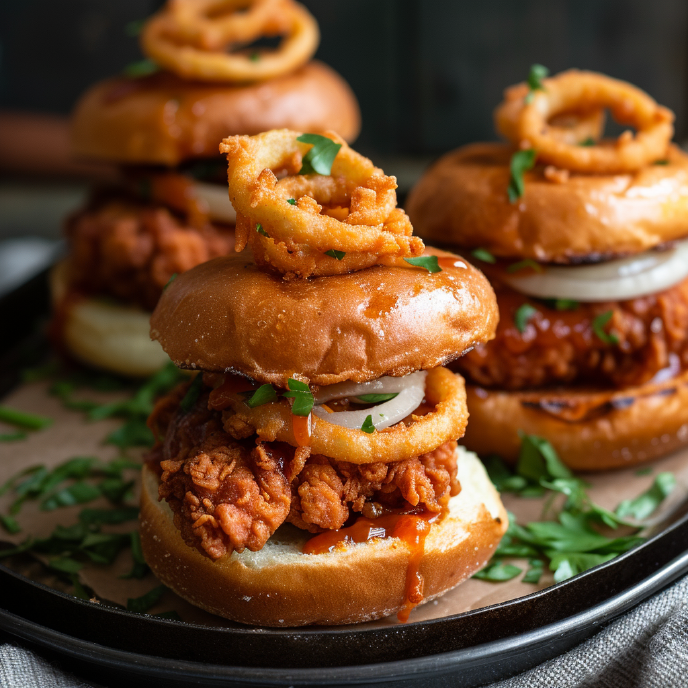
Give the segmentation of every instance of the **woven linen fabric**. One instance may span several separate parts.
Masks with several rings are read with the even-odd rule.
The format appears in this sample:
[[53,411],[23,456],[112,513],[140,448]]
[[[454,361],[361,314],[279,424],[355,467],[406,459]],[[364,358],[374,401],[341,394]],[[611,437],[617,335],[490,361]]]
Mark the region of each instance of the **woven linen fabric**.
[[[609,625],[592,638],[565,654],[508,680],[490,684],[488,688],[688,688],[688,576],[634,609]],[[86,688],[93,686],[63,672],[28,650],[4,643],[0,648],[0,688]]]
[[606,627],[596,635],[567,653],[508,680],[490,684],[488,688],[688,688],[688,577],[684,577],[672,586],[640,605]]

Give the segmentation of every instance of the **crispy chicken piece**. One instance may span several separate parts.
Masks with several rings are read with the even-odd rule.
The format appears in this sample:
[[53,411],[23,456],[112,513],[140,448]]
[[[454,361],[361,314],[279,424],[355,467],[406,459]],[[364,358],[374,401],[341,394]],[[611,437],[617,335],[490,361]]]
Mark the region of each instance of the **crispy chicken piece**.
[[[665,291],[631,300],[600,303],[581,303],[573,310],[557,310],[544,302],[529,298],[503,286],[495,287],[501,316],[495,340],[482,344],[449,366],[465,375],[473,383],[495,388],[513,390],[531,389],[564,384],[599,384],[623,387],[642,384],[650,380],[661,370],[674,367],[678,369],[688,369],[688,279]],[[523,333],[519,332],[514,321],[515,313],[526,302],[538,310],[528,321]],[[610,312],[614,313],[603,330],[614,335],[618,343],[603,341],[592,326],[595,318]]]
[[148,205],[117,195],[93,200],[89,207],[73,215],[67,222],[66,232],[71,244],[70,270],[73,288],[92,294],[108,295],[150,310],[154,308],[164,287],[173,274],[184,272],[215,257],[229,254],[234,246],[234,233],[231,227],[207,223],[198,228],[191,226],[162,206],[152,204]]
[[149,423],[157,436],[164,434],[164,439],[149,455],[148,460],[160,474],[159,496],[168,502],[174,513],[175,523],[186,543],[214,559],[245,548],[255,551],[261,548],[276,529],[285,521],[311,532],[342,528],[355,512],[374,517],[386,509],[424,506],[431,511],[440,511],[442,500],[461,491],[456,475],[455,442],[447,442],[433,452],[404,461],[361,465],[333,460],[321,455],[311,456],[309,447],[294,448],[282,443],[237,440],[224,430],[222,412],[207,409],[208,392],[201,395],[194,407],[185,413],[178,408],[188,386],[187,382],[159,401]]

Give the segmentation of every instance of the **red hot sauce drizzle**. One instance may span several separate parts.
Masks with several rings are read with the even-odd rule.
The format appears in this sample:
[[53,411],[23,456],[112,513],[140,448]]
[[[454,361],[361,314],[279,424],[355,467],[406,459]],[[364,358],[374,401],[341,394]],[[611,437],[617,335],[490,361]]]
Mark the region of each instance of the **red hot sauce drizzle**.
[[405,584],[404,607],[398,612],[397,617],[401,623],[407,622],[412,609],[423,600],[424,580],[419,570],[425,547],[425,540],[431,528],[431,524],[445,515],[446,509],[438,513],[422,510],[409,513],[391,513],[372,519],[360,516],[352,526],[322,533],[310,539],[305,545],[303,550],[304,554],[323,554],[332,551],[340,545],[348,543],[362,543],[375,538],[384,538],[395,537],[406,543],[410,550]]

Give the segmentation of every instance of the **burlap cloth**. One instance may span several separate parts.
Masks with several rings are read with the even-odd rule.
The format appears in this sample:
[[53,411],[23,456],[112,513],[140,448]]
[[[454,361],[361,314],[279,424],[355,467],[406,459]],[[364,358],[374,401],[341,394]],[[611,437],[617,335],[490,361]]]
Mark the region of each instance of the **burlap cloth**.
[[[688,576],[629,612],[571,651],[522,674],[501,682],[490,684],[492,688],[688,688]],[[0,646],[0,686],[16,688],[85,688],[95,684],[85,682],[55,667],[31,651],[9,643]]]

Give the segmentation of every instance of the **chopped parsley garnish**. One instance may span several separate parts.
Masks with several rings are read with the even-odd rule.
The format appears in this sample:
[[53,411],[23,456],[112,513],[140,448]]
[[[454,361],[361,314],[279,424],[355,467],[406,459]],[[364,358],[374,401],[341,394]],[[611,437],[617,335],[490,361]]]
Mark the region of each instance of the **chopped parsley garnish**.
[[308,416],[311,412],[314,402],[314,398],[307,384],[295,379],[291,378],[287,382],[289,390],[282,395],[285,397],[294,399],[291,410],[293,415],[304,416]]
[[260,53],[256,51],[256,52],[251,53],[249,56],[249,60],[255,62],[260,61],[261,57]]
[[0,421],[12,425],[31,430],[39,430],[48,427],[54,423],[52,419],[35,414],[23,412],[6,406],[0,406]]
[[660,159],[662,160],[658,160],[654,161],[653,165],[668,165],[670,161],[667,159]]
[[494,561],[481,570],[474,574],[473,577],[478,579],[498,582],[511,580],[523,571],[518,567],[510,564],[503,563],[499,561]]
[[296,199],[292,198],[288,198],[290,199],[287,199],[287,202],[292,205],[297,205],[297,203]]
[[143,60],[129,64],[124,70],[124,75],[131,78],[138,78],[147,76],[159,72],[160,68],[155,62],[149,59],[145,59]]
[[375,427],[372,420],[372,415],[367,415],[361,427],[361,430],[366,433],[370,434],[375,431]]
[[605,332],[605,327],[611,319],[614,311],[610,310],[594,318],[592,324],[592,328],[594,333],[600,340],[606,344],[616,345],[619,341],[617,336],[612,333]]
[[630,517],[640,521],[645,519],[656,510],[659,505],[674,489],[676,482],[674,475],[668,472],[662,472],[656,476],[652,486],[645,492],[636,498],[631,500],[625,500],[619,504],[615,513],[621,520]]
[[[522,444],[518,463],[513,473],[498,456],[494,455],[485,460],[488,474],[497,489],[503,492],[514,492],[523,497],[546,492],[565,494],[566,500],[555,521],[542,521],[519,525],[511,513],[509,528],[487,567],[474,576],[486,580],[507,580],[519,574],[502,561],[505,557],[527,559],[529,567],[522,580],[531,583],[538,583],[546,564],[553,573],[555,581],[560,582],[592,567],[605,562],[645,541],[635,534],[620,536],[602,534],[597,528],[602,524],[615,531],[620,526],[633,526],[638,532],[640,524],[630,524],[622,519],[629,516],[642,520],[652,514],[674,487],[673,475],[668,473],[658,475],[652,487],[636,499],[624,501],[612,512],[592,502],[587,493],[588,484],[575,476],[559,459],[552,445],[545,438],[522,434]],[[551,507],[552,498],[547,503],[546,509]]]
[[264,230],[261,223],[257,223],[256,227],[256,231],[263,236],[268,237],[269,239],[269,234]]
[[364,403],[379,403],[388,401],[395,398],[399,393],[373,393],[371,394],[358,395],[356,399]]
[[129,598],[127,601],[127,610],[133,612],[143,614],[157,604],[168,589],[163,585],[159,585],[140,597],[136,598]]
[[487,263],[494,264],[496,261],[495,257],[488,251],[483,248],[477,248],[471,252],[471,255],[480,260]]
[[341,261],[346,254],[345,252],[332,249],[325,252],[325,255],[334,258],[339,261]]
[[5,433],[0,434],[0,442],[11,442],[23,440],[27,438],[27,433],[20,431],[15,431],[17,432]]
[[588,147],[595,146],[596,142],[592,137],[588,137],[581,142],[580,141],[578,145],[582,147]]
[[560,311],[576,310],[580,305],[578,301],[570,299],[542,299],[546,306],[552,309]]
[[529,320],[539,311],[528,303],[524,303],[518,308],[514,314],[514,322],[519,332],[524,334]]
[[266,403],[272,402],[277,400],[277,393],[271,384],[262,384],[245,402],[251,409]]
[[335,142],[327,137],[316,134],[311,134],[307,133],[297,137],[297,141],[308,144],[312,144],[312,148],[303,156],[301,169],[298,173],[302,175],[311,174],[318,174],[323,176],[327,176],[331,174],[331,168],[335,158],[341,148],[341,144]]
[[526,259],[512,264],[507,267],[506,270],[509,273],[514,273],[524,269],[531,269],[537,272],[543,272],[543,267],[533,259]]
[[176,278],[178,275],[178,273],[173,273],[163,288],[163,291],[167,290],[167,289],[172,283]]
[[537,154],[534,149],[518,150],[513,154],[510,163],[510,169],[511,175],[508,190],[508,197],[511,204],[515,203],[524,195],[524,183],[523,174],[534,167]]
[[439,265],[437,256],[419,256],[421,257],[404,258],[404,261],[416,267],[420,267],[425,269],[431,273],[436,273],[442,271]]
[[527,80],[529,91],[525,98],[525,103],[528,104],[532,101],[535,91],[543,91],[546,89],[541,81],[549,75],[549,70],[545,66],[538,64],[532,64]]
[[189,412],[196,403],[203,388],[203,373],[198,373],[194,378],[180,404],[181,410],[185,413]]

